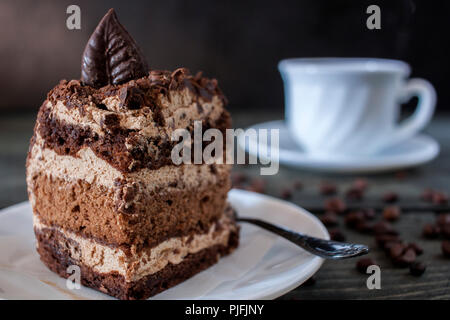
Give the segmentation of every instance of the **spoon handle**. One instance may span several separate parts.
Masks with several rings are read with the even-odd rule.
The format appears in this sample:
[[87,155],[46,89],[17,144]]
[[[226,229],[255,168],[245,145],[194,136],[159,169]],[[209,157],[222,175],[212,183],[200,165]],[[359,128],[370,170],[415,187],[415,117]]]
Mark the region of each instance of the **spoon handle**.
[[369,252],[369,247],[363,245],[339,242],[321,239],[313,237],[281,227],[258,219],[248,218],[237,218],[237,221],[250,223],[272,232],[288,240],[301,247],[312,254],[328,259],[342,259],[354,257],[366,254]]

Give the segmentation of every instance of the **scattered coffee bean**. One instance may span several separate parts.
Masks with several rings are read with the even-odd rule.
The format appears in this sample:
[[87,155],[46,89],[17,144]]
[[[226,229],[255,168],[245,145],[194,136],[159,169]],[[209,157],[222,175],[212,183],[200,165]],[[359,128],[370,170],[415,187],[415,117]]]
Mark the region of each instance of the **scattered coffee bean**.
[[364,193],[364,191],[365,190],[352,187],[346,192],[346,198],[350,200],[357,201],[359,201],[363,199]]
[[326,211],[331,211],[340,214],[344,213],[346,209],[346,205],[344,201],[342,199],[338,198],[330,198],[325,201],[325,207]]
[[409,265],[410,270],[410,273],[411,275],[419,277],[420,276],[424,273],[426,269],[426,265],[424,263],[420,262],[414,262]]
[[391,248],[397,244],[400,243],[402,243],[400,239],[398,239],[394,241],[389,241],[384,244],[384,250],[387,255],[391,254],[390,253]]
[[423,201],[430,202],[432,201],[434,192],[436,191],[432,190],[434,189],[428,188],[424,190],[421,196],[421,198]]
[[335,184],[328,182],[325,181],[320,184],[320,193],[325,196],[337,194],[337,187]]
[[354,180],[352,184],[352,188],[362,190],[360,191],[365,191],[367,189],[368,185],[368,181],[366,179],[362,178],[358,178]]
[[441,192],[435,192],[432,197],[432,203],[436,205],[440,205],[447,204],[448,201],[448,197],[445,193]]
[[442,226],[447,225],[445,224],[450,224],[450,213],[446,213],[448,214],[441,214],[437,217],[436,222],[437,225]]
[[396,235],[384,234],[380,234],[375,237],[375,238],[377,245],[381,248],[385,249],[388,243],[394,244],[393,243],[401,242],[398,236]]
[[410,248],[414,250],[417,255],[419,255],[423,254],[423,248],[418,245],[419,244],[413,243],[409,243],[407,247],[408,248]]
[[383,217],[385,220],[392,221],[396,221],[400,217],[401,211],[399,207],[397,206],[387,206],[389,207],[385,207],[383,211]]
[[345,217],[345,223],[348,227],[352,228],[356,227],[359,223],[361,223],[365,221],[365,217],[363,212],[361,211],[355,211],[348,213]]
[[330,239],[334,241],[337,241],[342,242],[346,240],[346,236],[340,230],[336,228],[332,228],[334,229],[329,229],[328,231],[330,235]]
[[365,274],[366,274],[367,270],[368,267],[372,265],[376,265],[376,262],[371,258],[362,258],[358,260],[356,264],[356,268],[360,273]]
[[444,240],[442,243],[441,247],[442,251],[442,252],[446,257],[450,257],[450,241],[448,240]]
[[400,267],[407,267],[414,262],[415,262],[416,256],[416,254],[414,250],[412,249],[406,249],[404,253],[399,257],[395,257],[393,260],[396,265]]
[[367,220],[371,220],[375,219],[376,215],[376,213],[374,209],[371,208],[367,208],[362,210],[364,214],[364,216]]
[[423,228],[423,229],[422,233],[425,238],[432,239],[439,237],[440,233],[440,229],[438,226],[431,224],[426,224]]
[[392,259],[397,259],[401,257],[404,253],[406,249],[406,247],[404,244],[400,243],[396,243],[390,246],[389,255]]
[[283,189],[280,195],[281,198],[287,200],[291,199],[292,197],[292,191],[289,189]]
[[326,226],[328,227],[331,226],[336,226],[338,223],[338,217],[336,213],[332,212],[326,212],[325,214],[320,217],[321,222]]
[[365,234],[372,234],[373,232],[373,225],[369,223],[366,221],[362,221],[357,224],[355,228],[358,232]]
[[383,195],[383,201],[387,203],[393,203],[398,201],[398,194],[394,192],[388,192]]
[[385,221],[378,221],[373,227],[374,232],[376,235],[385,234],[394,235],[398,235],[398,232],[393,228],[391,224]]

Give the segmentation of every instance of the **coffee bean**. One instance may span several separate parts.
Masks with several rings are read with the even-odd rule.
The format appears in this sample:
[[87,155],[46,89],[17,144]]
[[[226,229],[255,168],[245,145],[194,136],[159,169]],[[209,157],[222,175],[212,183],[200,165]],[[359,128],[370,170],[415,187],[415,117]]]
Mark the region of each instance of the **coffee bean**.
[[432,201],[433,195],[435,191],[429,187],[422,192],[421,198],[423,201],[430,202]]
[[249,191],[251,191],[259,193],[265,193],[266,186],[266,182],[262,179],[260,178],[256,178],[252,180],[249,187],[248,188]]
[[432,239],[439,237],[440,233],[440,228],[435,225],[431,224],[426,224],[423,228],[423,229],[422,233],[425,238]]
[[280,195],[281,198],[287,200],[292,198],[292,191],[289,189],[283,189]]
[[442,243],[441,247],[442,251],[442,252],[446,257],[450,257],[450,241],[448,240],[444,240]]
[[346,209],[346,205],[344,201],[342,199],[338,198],[330,198],[332,199],[327,199],[325,202],[325,207],[326,211],[337,212],[335,213],[341,214],[339,213],[344,213]]
[[231,178],[233,185],[239,185],[247,181],[248,177],[243,173],[239,172],[234,172],[231,174]]
[[399,243],[401,243],[403,242],[399,239],[398,239],[394,241],[389,241],[384,243],[384,250],[387,255],[391,254],[390,253],[391,248],[395,245]]
[[403,254],[399,257],[395,257],[393,260],[396,265],[400,267],[406,267],[413,263],[414,262],[416,258],[416,254],[414,250],[412,249],[406,249]]
[[397,259],[401,257],[405,251],[406,250],[406,246],[404,244],[400,243],[394,243],[390,248],[389,252],[389,256],[394,259]]
[[360,273],[365,274],[366,274],[367,270],[368,267],[372,265],[376,265],[376,262],[371,258],[362,258],[358,260],[356,264],[356,268]]
[[346,193],[346,198],[350,200],[359,201],[363,199],[364,195],[364,191],[363,189],[359,189],[351,187]]
[[387,243],[397,243],[401,241],[397,235],[384,234],[380,234],[375,237],[375,238],[377,245],[381,248],[386,248]]
[[444,238],[449,239],[450,239],[450,223],[448,223],[444,225],[439,229],[441,229],[441,233]]
[[365,218],[368,220],[372,220],[376,217],[376,213],[374,209],[371,208],[367,208],[362,210]]
[[445,224],[450,224],[450,213],[445,213],[447,214],[441,214],[437,217],[436,222],[437,225],[442,226],[447,225]]
[[373,226],[369,223],[366,221],[362,221],[357,224],[355,228],[358,232],[360,232],[364,234],[369,234],[373,233]]
[[352,184],[352,188],[362,190],[360,191],[365,191],[367,189],[368,185],[368,181],[366,179],[362,178],[358,178],[354,180]]
[[388,192],[383,195],[383,201],[387,203],[393,203],[397,201],[398,201],[398,194],[393,192]]
[[321,194],[326,196],[331,195],[333,195],[337,193],[337,187],[335,184],[328,182],[325,181],[321,183],[320,188],[320,192]]
[[385,221],[380,221],[373,226],[374,233],[378,235],[383,234],[398,235],[398,232],[393,228],[391,224]]
[[412,264],[411,262],[409,269],[410,267],[410,274],[417,277],[423,275],[426,269],[426,265],[424,263],[420,262],[413,262]]
[[419,244],[413,243],[409,243],[407,247],[408,248],[410,248],[414,250],[417,255],[419,255],[423,254],[423,248],[418,245]]
[[436,205],[440,205],[447,204],[448,200],[448,196],[442,192],[435,192],[432,197],[432,203]]
[[337,241],[342,242],[346,240],[346,236],[340,230],[336,228],[332,228],[334,229],[329,229],[328,231],[330,235],[330,239],[334,241]]
[[320,217],[321,222],[326,226],[328,227],[331,226],[336,226],[338,223],[338,217],[336,213],[332,212],[326,212],[325,214]]
[[392,221],[397,221],[401,214],[401,211],[399,207],[397,206],[387,206],[389,207],[385,207],[383,211],[383,217],[385,220]]
[[363,212],[361,211],[355,211],[351,212],[345,216],[345,223],[348,227],[353,228],[360,223],[361,223],[365,221],[365,217]]

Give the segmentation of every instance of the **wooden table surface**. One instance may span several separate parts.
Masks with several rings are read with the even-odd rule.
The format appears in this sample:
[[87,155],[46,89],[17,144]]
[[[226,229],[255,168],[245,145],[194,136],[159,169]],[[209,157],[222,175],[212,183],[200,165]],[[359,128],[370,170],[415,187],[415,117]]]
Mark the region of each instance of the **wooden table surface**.
[[[403,239],[420,244],[426,252],[417,258],[427,264],[427,269],[423,277],[414,277],[409,274],[408,269],[400,269],[394,266],[381,249],[376,248],[373,237],[348,230],[340,220],[340,229],[345,233],[348,241],[366,244],[371,247],[370,257],[374,258],[381,269],[381,290],[369,290],[366,286],[367,275],[359,274],[355,268],[356,260],[326,261],[315,277],[316,283],[309,286],[301,286],[284,295],[281,299],[450,299],[450,259],[444,258],[441,252],[439,240],[428,240],[421,237],[423,224],[435,222],[436,213],[426,209],[428,205],[420,200],[420,195],[426,186],[450,192],[450,117],[438,115],[426,131],[440,143],[441,152],[438,158],[432,162],[419,168],[407,171],[404,177],[399,179],[394,172],[377,175],[357,175],[368,179],[369,188],[363,201],[354,203],[359,206],[374,206],[382,208],[385,204],[380,200],[385,191],[395,191],[400,195],[399,205],[417,209],[410,212],[403,212],[400,221],[393,223]],[[25,180],[25,158],[34,123],[35,114],[2,114],[0,120],[0,209],[27,199]],[[348,175],[335,175],[297,170],[281,166],[278,175],[262,177],[267,181],[267,194],[279,197],[283,189],[299,179],[302,183],[304,188],[294,191],[291,201],[307,209],[319,209],[323,207],[324,197],[319,194],[319,186],[323,180],[337,183],[341,197],[356,177]],[[244,112],[233,112],[234,126],[244,128],[249,125],[263,121],[283,118],[280,112],[267,113]],[[241,172],[250,177],[259,177],[259,166],[236,166],[234,170]]]

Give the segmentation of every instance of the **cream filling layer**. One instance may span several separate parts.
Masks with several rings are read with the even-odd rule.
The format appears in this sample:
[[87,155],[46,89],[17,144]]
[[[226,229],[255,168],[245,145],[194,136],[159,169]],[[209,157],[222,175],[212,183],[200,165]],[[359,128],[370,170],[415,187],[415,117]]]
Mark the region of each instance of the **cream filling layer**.
[[[180,264],[188,254],[194,254],[204,249],[217,245],[221,245],[226,246],[231,232],[236,230],[236,226],[225,213],[219,222],[220,228],[217,230],[217,224],[212,225],[208,233],[202,234],[197,234],[192,237],[188,236],[172,238],[161,243],[157,246],[150,249],[144,249],[137,252],[132,249],[132,255],[127,255],[122,249],[110,247],[99,243],[94,240],[85,238],[70,232],[65,231],[57,228],[69,241],[61,240],[59,244],[69,252],[72,259],[77,262],[91,268],[98,273],[105,273],[116,272],[123,276],[127,282],[131,282],[136,281],[144,277],[155,273],[161,270],[169,264]],[[40,222],[38,217],[33,215],[34,228],[38,231],[46,232],[44,230],[53,228]]]
[[212,172],[209,165],[191,165],[169,166],[162,167],[158,170],[142,169],[136,172],[124,174],[110,165],[102,159],[97,157],[91,149],[87,147],[80,149],[75,157],[71,156],[59,155],[51,149],[45,148],[43,140],[38,133],[36,135],[36,141],[32,148],[29,161],[28,160],[27,175],[28,185],[32,186],[32,177],[36,174],[44,174],[69,181],[76,181],[80,179],[92,184],[93,183],[110,188],[114,187],[114,183],[116,179],[129,179],[130,181],[139,183],[146,192],[151,192],[160,188],[164,188],[170,191],[172,182],[176,182],[183,188],[197,188],[218,183],[220,179],[228,176],[231,166],[224,164],[216,164],[215,166],[217,173]]

